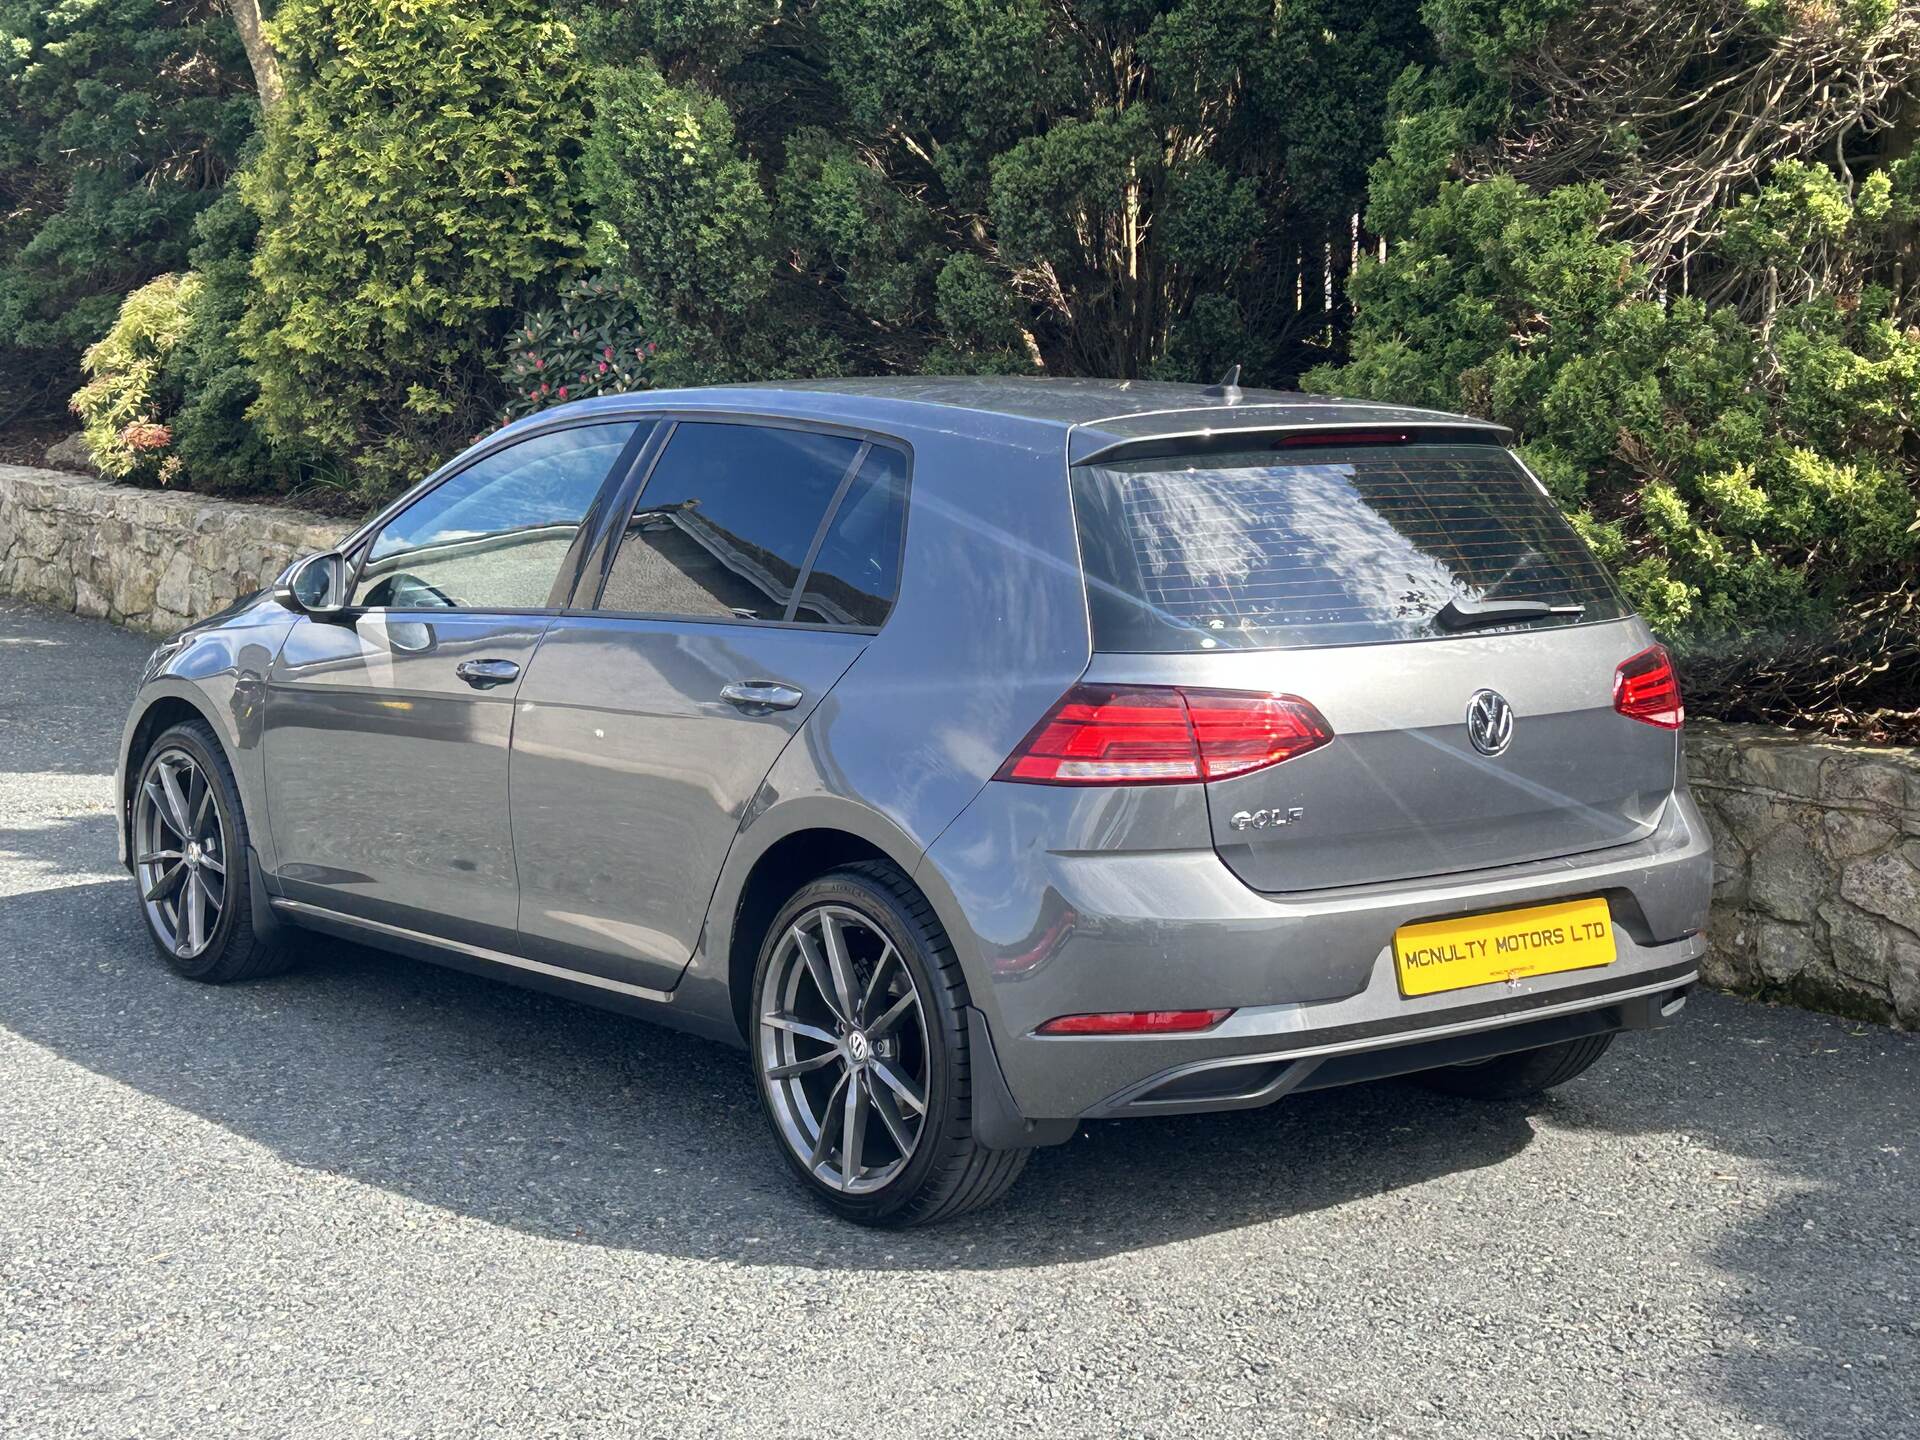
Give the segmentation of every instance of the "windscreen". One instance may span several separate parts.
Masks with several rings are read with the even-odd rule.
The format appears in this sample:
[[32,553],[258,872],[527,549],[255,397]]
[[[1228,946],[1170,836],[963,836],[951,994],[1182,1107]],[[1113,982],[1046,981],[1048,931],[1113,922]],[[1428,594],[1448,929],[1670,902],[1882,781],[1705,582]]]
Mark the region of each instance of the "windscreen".
[[1616,619],[1628,612],[1605,572],[1554,504],[1510,454],[1492,444],[1455,443],[1276,449],[1117,461],[1074,469],[1073,486],[1096,648],[1110,653],[1325,646],[1423,639],[1456,633],[1435,620],[1449,602],[1530,601],[1584,609],[1512,622],[1529,628]]

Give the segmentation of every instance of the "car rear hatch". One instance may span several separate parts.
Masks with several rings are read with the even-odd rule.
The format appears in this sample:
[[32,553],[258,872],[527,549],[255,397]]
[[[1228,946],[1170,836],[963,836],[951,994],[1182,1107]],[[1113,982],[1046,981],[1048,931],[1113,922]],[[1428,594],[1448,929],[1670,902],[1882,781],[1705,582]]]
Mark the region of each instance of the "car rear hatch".
[[1146,454],[1110,453],[1072,471],[1096,653],[1086,682],[1297,696],[1323,718],[1332,738],[1286,760],[1208,783],[1209,820],[1219,856],[1247,885],[1270,894],[1379,883],[1569,856],[1634,841],[1651,832],[1677,780],[1676,730],[1616,710],[1616,673],[1652,641],[1542,487],[1492,435],[1408,432],[1221,436],[1208,448],[1157,443]]

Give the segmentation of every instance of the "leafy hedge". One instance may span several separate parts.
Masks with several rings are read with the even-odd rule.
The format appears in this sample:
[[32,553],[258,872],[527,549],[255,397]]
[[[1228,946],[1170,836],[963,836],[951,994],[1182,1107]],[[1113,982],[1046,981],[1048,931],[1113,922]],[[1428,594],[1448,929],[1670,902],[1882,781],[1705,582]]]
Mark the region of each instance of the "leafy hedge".
[[257,288],[240,329],[241,351],[253,365],[261,393],[253,411],[270,443],[352,457],[369,500],[416,477],[496,412],[488,391],[488,364],[519,308],[577,263],[583,246],[571,179],[580,151],[585,80],[571,33],[530,0],[285,0],[269,30],[287,81],[287,100],[267,116],[263,154],[242,180],[242,194],[261,218],[254,270]]
[[809,374],[956,371],[1206,378],[1239,362],[1246,378],[1466,409],[1512,424],[1537,470],[1682,657],[1709,709],[1907,734],[1920,730],[1920,530],[1915,530],[1920,339],[1920,0],[1594,0],[563,0],[281,0],[250,62],[220,0],[0,0],[0,354],[22,379],[0,416],[72,394],[91,345],[80,405],[102,466],[133,480],[239,493],[319,489],[347,507],[380,499],[501,418],[606,389]]

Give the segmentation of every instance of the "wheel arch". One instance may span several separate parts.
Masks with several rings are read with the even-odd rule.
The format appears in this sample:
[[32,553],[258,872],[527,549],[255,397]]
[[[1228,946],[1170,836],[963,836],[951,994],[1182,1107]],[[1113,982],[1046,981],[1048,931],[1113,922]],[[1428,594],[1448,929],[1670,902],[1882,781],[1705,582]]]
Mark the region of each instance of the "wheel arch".
[[[833,796],[799,797],[755,816],[737,838],[709,908],[707,934],[710,971],[726,985],[728,1009],[742,1041],[746,1040],[751,981],[762,939],[776,912],[802,885],[836,868],[868,860],[890,863],[911,881],[922,852],[909,837],[879,813]],[[930,895],[939,922],[951,932],[949,918]]]

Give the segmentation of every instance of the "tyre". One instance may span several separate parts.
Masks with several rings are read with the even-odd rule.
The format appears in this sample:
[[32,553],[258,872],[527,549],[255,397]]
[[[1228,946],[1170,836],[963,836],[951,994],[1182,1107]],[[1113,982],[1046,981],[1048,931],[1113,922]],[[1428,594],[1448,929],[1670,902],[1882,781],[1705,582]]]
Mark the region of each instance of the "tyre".
[[1586,1071],[1605,1053],[1615,1038],[1610,1032],[1501,1056],[1489,1060],[1422,1072],[1412,1077],[1432,1089],[1463,1097],[1491,1100],[1510,1100],[1530,1097],[1571,1080]]
[[1005,1193],[1025,1166],[1028,1150],[991,1151],[972,1140],[966,988],[956,959],[926,900],[895,867],[876,861],[839,869],[806,885],[780,910],[763,941],[751,989],[750,1046],[761,1099],[781,1152],[804,1187],[836,1213],[862,1224],[902,1227],[942,1220],[987,1205]]
[[133,797],[131,843],[140,904],[153,944],[172,969],[186,978],[215,983],[255,978],[282,970],[294,956],[285,934],[270,939],[254,933],[248,861],[250,838],[234,775],[210,726],[196,721],[176,725],[158,736],[144,758]]

